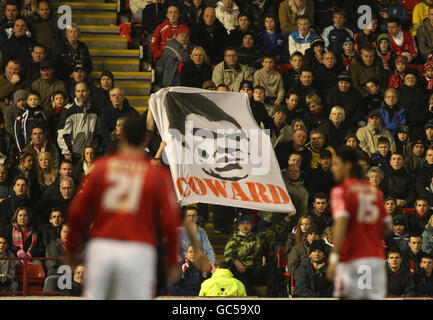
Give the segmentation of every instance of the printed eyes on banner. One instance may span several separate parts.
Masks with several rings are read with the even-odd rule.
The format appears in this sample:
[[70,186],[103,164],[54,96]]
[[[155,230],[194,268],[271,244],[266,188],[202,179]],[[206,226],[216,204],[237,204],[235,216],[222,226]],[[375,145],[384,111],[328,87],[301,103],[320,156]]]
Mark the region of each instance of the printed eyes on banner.
[[238,142],[244,139],[248,141],[249,141],[249,139],[245,131],[243,130],[239,130],[232,132],[218,133],[209,129],[201,128],[194,127],[192,130],[193,135],[197,137],[200,137],[204,139],[215,139],[213,140],[227,138]]

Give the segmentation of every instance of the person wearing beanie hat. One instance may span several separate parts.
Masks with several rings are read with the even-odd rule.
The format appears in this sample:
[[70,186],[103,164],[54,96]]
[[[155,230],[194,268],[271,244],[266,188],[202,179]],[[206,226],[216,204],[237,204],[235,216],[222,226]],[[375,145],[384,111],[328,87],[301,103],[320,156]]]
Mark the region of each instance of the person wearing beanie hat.
[[13,103],[7,106],[4,112],[5,126],[6,132],[14,136],[14,128],[15,120],[17,119],[18,115],[24,112],[26,108],[26,102],[28,95],[28,91],[21,89],[17,89],[13,96]]
[[114,86],[114,75],[109,70],[105,70],[100,74],[99,81],[99,86],[96,90],[95,94],[91,96],[91,103],[100,111],[101,111],[110,105],[110,101],[109,92]]
[[433,90],[433,60],[427,60],[425,64],[424,65],[424,78],[426,82],[426,86],[425,90],[429,91]]
[[376,50],[378,55],[381,59],[385,70],[390,71],[392,71],[391,72],[395,70],[395,60],[397,56],[397,54],[393,51],[392,50],[391,41],[388,35],[384,33],[385,34],[380,34],[378,37]]
[[395,72],[390,77],[388,83],[389,88],[396,88],[400,87],[403,83],[404,74],[407,69],[409,65],[409,63],[407,57],[402,55],[398,55],[395,59]]
[[240,46],[237,46],[238,62],[241,64],[249,66],[252,73],[261,68],[261,64],[264,54],[265,56],[265,51],[261,46],[257,45],[256,36],[255,32],[248,31],[244,33],[246,34],[242,34],[240,41]]
[[323,59],[323,55],[325,52],[324,47],[325,49],[325,42],[321,36],[316,36],[312,41],[309,48],[306,50],[303,59],[304,65],[311,68],[316,69],[322,63]]
[[359,141],[356,135],[353,131],[349,131],[344,138],[344,145],[345,145],[358,150],[359,149],[360,151],[359,145]]
[[262,259],[263,255],[262,248],[264,241],[271,242],[287,233],[291,225],[290,221],[296,212],[290,212],[281,221],[266,232],[255,234],[251,231],[252,227],[252,220],[250,216],[245,214],[239,217],[237,222],[238,230],[226,243],[224,254],[224,260],[229,265],[232,272],[236,278],[244,283],[248,295],[254,295],[253,285],[265,282],[267,286],[267,297],[276,297],[275,272],[271,271],[271,264],[262,265]]
[[296,296],[300,298],[332,297],[333,289],[333,283],[326,278],[326,274],[328,265],[327,256],[329,251],[327,247],[329,248],[322,239],[318,240],[314,240],[310,247],[310,254],[308,258],[303,261],[297,270],[294,275]]
[[348,68],[356,54],[356,52],[354,49],[354,41],[351,39],[346,39],[346,40],[343,44],[343,51],[341,55],[344,67],[345,66],[347,70]]

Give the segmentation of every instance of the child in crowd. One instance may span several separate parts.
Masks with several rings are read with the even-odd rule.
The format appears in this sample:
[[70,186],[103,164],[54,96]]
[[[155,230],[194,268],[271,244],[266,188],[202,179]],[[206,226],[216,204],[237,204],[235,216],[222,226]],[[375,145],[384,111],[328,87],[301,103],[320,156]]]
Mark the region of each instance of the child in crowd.
[[386,34],[380,34],[377,41],[378,42],[377,49],[377,54],[382,61],[384,69],[390,72],[394,72],[395,68],[395,61],[397,56],[395,52],[393,51],[392,50],[391,41],[388,35]]
[[384,136],[380,136],[378,139],[377,146],[377,152],[373,154],[372,154],[371,158],[372,166],[376,166],[380,168],[381,168],[382,171],[386,171],[390,167],[389,163],[391,156],[390,146],[390,142],[388,138]]
[[355,45],[355,50],[358,51],[362,48],[365,47],[370,47],[375,48],[377,47],[378,37],[377,29],[378,25],[378,19],[375,17],[373,17],[370,24],[365,28],[358,33],[356,33],[354,37]]
[[343,10],[337,10],[333,12],[333,25],[328,27],[323,30],[322,36],[325,42],[325,49],[328,51],[332,51],[336,56],[340,56],[343,52],[343,44],[348,40],[353,38],[353,31],[346,27],[345,28],[346,16],[346,12]]
[[[375,109],[379,109],[381,107],[383,100],[383,96],[380,92],[380,84],[378,80],[376,79],[369,79],[364,85],[368,94],[365,98],[365,104],[367,109],[365,114],[368,115],[371,111]],[[367,121],[367,115],[364,120]]]
[[402,255],[406,254],[409,248],[408,246],[409,240],[409,233],[407,227],[407,222],[404,213],[400,213],[402,214],[397,214],[393,216],[393,230],[392,234],[388,236],[385,240],[389,248],[391,244],[395,246],[401,251]]
[[424,72],[425,72],[424,76],[426,83],[426,90],[428,91],[432,91],[433,89],[433,60],[427,60],[425,64],[424,65]]
[[424,196],[419,196],[415,202],[415,211],[410,214],[408,218],[408,227],[410,233],[421,234],[424,230],[426,225],[427,225],[431,215],[432,215],[432,210],[431,212],[428,199]]
[[261,46],[265,49],[266,54],[270,55],[275,57],[275,61],[279,63],[284,63],[287,59],[288,54],[287,39],[280,34],[276,29],[276,24],[275,17],[270,14],[265,14],[264,20],[265,30],[258,35],[258,41]]
[[31,134],[32,128],[36,125],[40,126],[43,128],[47,128],[47,120],[45,115],[40,104],[41,100],[39,94],[35,91],[31,91],[28,96],[26,103],[27,103],[25,111],[18,115],[15,122],[15,137],[18,149],[19,149],[20,153],[24,148],[31,140]]
[[349,66],[354,58],[355,58],[356,53],[354,49],[354,44],[353,40],[349,39],[343,43],[343,52],[341,56],[342,58],[343,65],[345,66],[346,70],[348,70]]
[[295,52],[290,56],[290,60],[291,68],[284,72],[282,75],[284,85],[284,89],[287,90],[299,79],[301,72],[301,70],[304,64],[304,59],[303,55],[299,52]]
[[315,70],[320,66],[323,60],[324,51],[325,43],[322,37],[318,36],[316,36],[312,41],[310,45],[310,48],[305,51],[304,62],[305,66],[307,66]]
[[280,73],[274,70],[274,57],[267,55],[262,60],[262,69],[255,72],[253,78],[254,82],[254,86],[259,85],[265,88],[266,94],[265,103],[276,106],[280,105],[284,98],[285,92],[282,77]]
[[66,99],[67,99],[66,95],[63,91],[59,90],[54,92],[51,97],[52,107],[52,111],[47,114],[48,126],[48,140],[52,143],[57,143],[57,130],[60,120],[61,113],[64,108],[66,104]]
[[257,85],[253,87],[253,100],[256,101],[263,103],[268,113],[272,118],[275,112],[275,108],[273,105],[265,103],[266,99],[266,90],[263,86]]
[[406,155],[406,147],[409,142],[409,127],[406,125],[401,125],[397,127],[396,132],[395,141],[396,147],[398,152],[401,152],[405,157]]
[[404,75],[406,70],[407,69],[409,64],[408,59],[407,57],[402,55],[398,55],[395,60],[395,73],[390,76],[389,79],[389,88],[398,88],[403,82]]
[[384,96],[384,100],[382,106],[379,110],[382,120],[383,127],[387,130],[394,136],[396,132],[397,127],[400,125],[406,124],[406,113],[405,109],[398,104],[399,99],[398,97],[398,93],[396,89],[391,88],[386,90]]
[[239,47],[242,45],[243,38],[245,34],[249,32],[252,33],[253,31],[251,27],[250,28],[251,22],[247,14],[243,13],[240,13],[237,18],[237,22],[238,26],[236,26],[236,28],[230,32],[228,41],[230,45],[230,46]]
[[308,94],[306,97],[306,104],[310,112],[308,114],[309,122],[307,125],[309,129],[316,128],[327,121],[328,119],[327,112],[325,108],[319,95],[313,92],[313,93]]

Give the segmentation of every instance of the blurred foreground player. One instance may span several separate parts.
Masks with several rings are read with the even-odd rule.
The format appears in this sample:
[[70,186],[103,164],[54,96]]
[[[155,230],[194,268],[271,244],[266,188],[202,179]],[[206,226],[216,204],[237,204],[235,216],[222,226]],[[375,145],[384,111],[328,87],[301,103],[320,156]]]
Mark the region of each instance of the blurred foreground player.
[[362,169],[358,163],[359,157],[357,150],[345,146],[338,150],[332,164],[332,169],[336,182],[341,183],[332,189],[331,194],[332,211],[334,219],[334,246],[330,254],[327,275],[329,280],[334,280],[334,296],[346,299],[382,299],[386,297],[387,279],[385,265],[385,258],[383,244],[385,235],[392,231],[391,217],[384,209],[382,192],[371,185],[367,180],[363,180]]
[[142,119],[127,119],[121,136],[119,153],[104,157],[96,162],[91,172],[87,175],[69,209],[70,238],[66,245],[73,264],[74,254],[78,251],[84,236],[89,239],[86,247],[87,277],[84,294],[89,299],[152,299],[155,294],[157,255],[156,249],[157,241],[156,229],[159,230],[164,241],[164,251],[167,267],[167,277],[172,281],[177,273],[176,257],[178,244],[177,229],[180,225],[180,213],[168,171],[162,167],[150,165],[150,161],[144,154],[141,146],[145,136],[146,126]]

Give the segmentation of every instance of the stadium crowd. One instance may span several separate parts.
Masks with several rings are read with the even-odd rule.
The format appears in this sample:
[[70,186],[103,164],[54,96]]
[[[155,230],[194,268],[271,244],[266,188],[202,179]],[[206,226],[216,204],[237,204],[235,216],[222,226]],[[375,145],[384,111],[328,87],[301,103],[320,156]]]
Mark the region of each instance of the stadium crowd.
[[[280,296],[281,271],[276,257],[287,259],[286,270],[293,280],[295,297],[332,297],[333,287],[326,277],[327,259],[332,243],[332,215],[329,210],[329,192],[335,184],[330,168],[337,147],[347,145],[358,150],[366,178],[385,195],[385,209],[393,218],[393,232],[382,245],[387,254],[388,296],[433,296],[433,164],[433,0],[420,1],[410,13],[399,0],[282,0],[221,1],[209,0],[131,0],[130,5],[134,19],[141,19],[141,35],[147,42],[147,63],[156,70],[156,88],[178,85],[212,90],[242,92],[248,95],[253,116],[261,127],[270,130],[270,136],[285,184],[297,213],[285,215],[205,204],[184,208],[184,217],[203,225],[209,218],[209,209],[213,212],[212,222],[217,233],[229,234],[234,232],[227,226],[236,221],[236,231],[225,245],[224,260],[217,259],[205,230],[197,225],[197,234],[213,269],[205,273],[194,268],[194,250],[185,232],[180,230],[181,246],[179,257],[182,279],[158,294],[211,296],[226,295],[254,295],[256,284],[266,284],[268,297]],[[123,90],[115,86],[115,78],[109,70],[102,72],[96,85],[91,78],[92,62],[87,45],[79,39],[79,25],[73,24],[63,32],[57,28],[57,20],[48,1],[25,0],[18,2],[7,0],[1,4],[0,41],[2,72],[0,82],[0,257],[63,257],[68,234],[67,209],[77,186],[92,168],[96,157],[115,151],[125,117],[140,115],[129,103]],[[19,286],[14,279],[14,262],[0,259],[0,290],[14,290]],[[32,264],[43,263],[47,275],[44,291],[57,291],[57,269],[61,262],[32,260]],[[154,165],[160,165],[164,144],[157,133],[147,148]],[[82,264],[75,269],[73,289],[63,294],[79,294],[85,271]],[[360,27],[361,14],[357,10],[360,5],[370,5],[372,16],[368,25]],[[285,247],[284,254],[278,253],[281,246]]]

